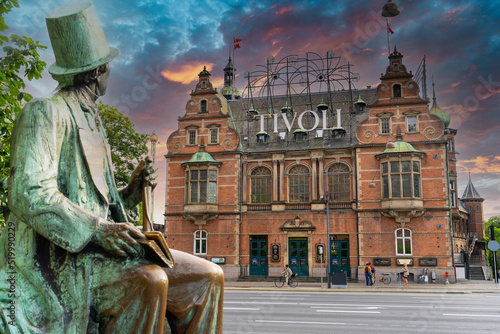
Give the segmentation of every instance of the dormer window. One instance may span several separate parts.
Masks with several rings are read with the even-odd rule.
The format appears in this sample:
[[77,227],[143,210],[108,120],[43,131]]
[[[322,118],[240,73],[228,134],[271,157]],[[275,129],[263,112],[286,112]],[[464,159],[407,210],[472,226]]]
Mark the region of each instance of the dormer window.
[[266,144],[268,141],[268,134],[265,132],[260,132],[256,134],[257,138],[257,143],[260,144]]
[[206,100],[202,100],[200,103],[200,113],[207,113],[207,102]]
[[401,86],[400,84],[395,84],[393,87],[393,98],[398,98],[402,97],[402,93]]
[[294,137],[296,142],[304,142],[306,140],[307,132],[301,129],[296,129],[294,132]]

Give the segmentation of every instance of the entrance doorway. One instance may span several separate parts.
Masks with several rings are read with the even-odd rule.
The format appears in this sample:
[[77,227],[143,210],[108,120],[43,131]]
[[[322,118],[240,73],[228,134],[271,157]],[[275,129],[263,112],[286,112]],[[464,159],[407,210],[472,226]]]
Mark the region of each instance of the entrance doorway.
[[248,274],[258,276],[268,276],[268,243],[267,236],[250,236],[250,270]]
[[299,277],[305,277],[309,276],[308,265],[308,240],[306,236],[301,238],[289,238],[289,266],[293,273],[298,273]]
[[331,272],[345,271],[347,273],[347,277],[351,277],[349,255],[349,239],[343,240],[338,240],[336,236],[331,236],[331,242]]

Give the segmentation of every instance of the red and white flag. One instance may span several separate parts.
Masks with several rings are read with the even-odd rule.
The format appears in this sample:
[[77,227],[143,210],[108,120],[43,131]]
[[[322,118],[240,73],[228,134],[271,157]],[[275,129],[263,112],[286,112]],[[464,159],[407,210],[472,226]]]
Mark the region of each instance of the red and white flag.
[[238,38],[233,38],[234,48],[234,50],[240,48],[241,48],[240,43],[241,41],[242,43],[242,40]]
[[394,32],[391,28],[387,20],[387,33],[390,33],[391,35],[395,33]]

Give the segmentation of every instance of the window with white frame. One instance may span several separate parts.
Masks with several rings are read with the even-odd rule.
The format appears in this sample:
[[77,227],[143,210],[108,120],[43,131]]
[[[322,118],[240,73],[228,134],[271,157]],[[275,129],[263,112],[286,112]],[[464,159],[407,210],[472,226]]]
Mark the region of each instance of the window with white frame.
[[410,133],[414,132],[418,132],[417,127],[417,116],[407,116],[407,131]]
[[201,255],[206,255],[207,253],[207,232],[203,230],[199,230],[194,233],[194,254]]
[[187,203],[217,203],[217,170],[209,168],[210,169],[191,169],[186,172],[186,183]]
[[451,207],[456,207],[456,189],[455,182],[454,180],[450,180],[450,203]]
[[217,144],[218,142],[218,129],[216,128],[212,128],[214,129],[210,129],[210,144]]
[[380,118],[380,133],[383,134],[390,134],[390,118],[388,117],[383,117],[385,118]]
[[187,134],[188,140],[188,145],[196,145],[197,143],[197,130],[192,129],[194,130],[188,130]]
[[396,255],[412,255],[412,233],[410,229],[404,228],[400,228],[395,231],[396,247]]
[[395,161],[382,162],[381,166],[382,172],[382,179],[383,197],[384,199],[393,198],[420,198],[421,194],[420,161],[413,160],[401,161],[397,160]]

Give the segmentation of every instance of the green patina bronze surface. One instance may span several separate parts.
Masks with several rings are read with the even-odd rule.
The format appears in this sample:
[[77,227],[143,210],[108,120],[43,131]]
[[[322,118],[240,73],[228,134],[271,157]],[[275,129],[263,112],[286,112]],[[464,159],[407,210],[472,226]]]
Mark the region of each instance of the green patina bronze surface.
[[62,6],[47,15],[47,24],[57,62],[48,70],[61,85],[51,97],[33,100],[25,106],[15,123],[11,147],[12,160],[9,187],[10,216],[5,230],[0,237],[0,333],[24,334],[109,333],[168,333],[170,329],[174,333],[222,333],[223,272],[217,265],[185,253],[171,250],[177,264],[172,268],[163,268],[145,255],[137,241],[146,237],[131,224],[138,218],[136,209],[145,185],[151,184],[153,168],[144,161],[136,168],[127,187],[120,189],[116,187],[106,135],[94,105],[97,98],[105,92],[110,71],[108,62],[117,56],[118,51],[108,47],[93,5],[89,2]]

